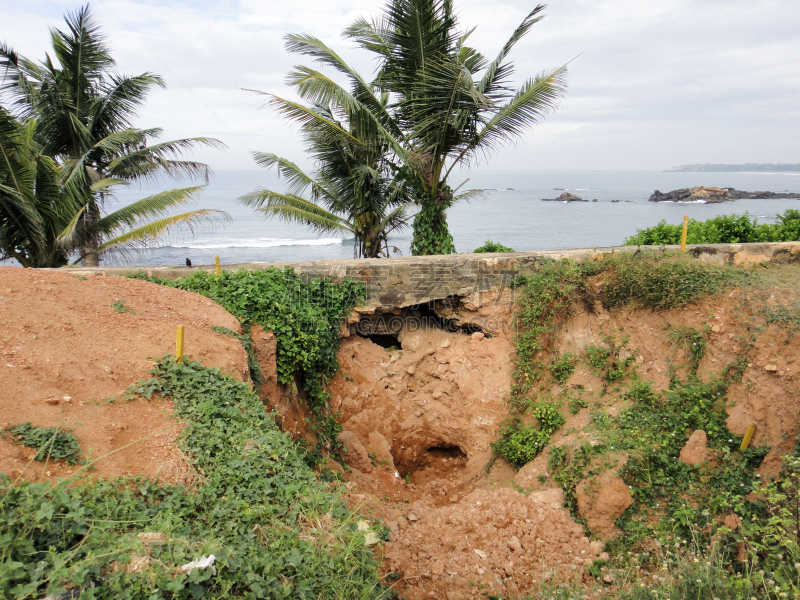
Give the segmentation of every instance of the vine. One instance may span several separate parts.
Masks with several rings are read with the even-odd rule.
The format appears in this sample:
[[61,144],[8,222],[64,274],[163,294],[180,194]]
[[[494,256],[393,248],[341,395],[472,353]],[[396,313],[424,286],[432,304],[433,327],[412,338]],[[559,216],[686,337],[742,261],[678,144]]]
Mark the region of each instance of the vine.
[[329,414],[327,384],[338,370],[337,356],[341,324],[351,308],[367,296],[365,285],[347,280],[339,284],[317,278],[305,284],[292,268],[281,269],[224,271],[218,275],[201,271],[189,277],[170,282],[158,279],[154,282],[202,294],[217,302],[240,320],[246,332],[252,321],[273,332],[277,342],[277,380],[284,385],[294,385],[297,377],[315,418],[315,428],[322,445],[334,451],[338,449],[336,420]]

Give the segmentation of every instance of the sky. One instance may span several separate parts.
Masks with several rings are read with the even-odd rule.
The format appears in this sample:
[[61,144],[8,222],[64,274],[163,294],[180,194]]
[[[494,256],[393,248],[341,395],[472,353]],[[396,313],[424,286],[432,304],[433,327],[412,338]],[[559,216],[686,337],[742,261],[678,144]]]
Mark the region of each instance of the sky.
[[[472,168],[502,170],[662,170],[689,163],[800,162],[800,0],[660,0],[553,0],[547,6],[546,16],[513,51],[517,85],[542,70],[568,64],[569,91],[557,110],[540,126],[526,132],[517,143],[498,150]],[[251,151],[269,151],[307,165],[297,131],[268,110],[259,109],[260,101],[247,88],[293,97],[283,80],[290,67],[308,60],[288,53],[282,44],[285,33],[310,33],[324,40],[363,74],[372,75],[376,63],[339,34],[358,17],[377,17],[383,5],[379,0],[160,0],[93,0],[91,7],[106,33],[120,72],[131,75],[149,71],[163,75],[168,88],[151,93],[136,125],[140,127],[163,127],[165,139],[200,136],[215,137],[227,145],[226,151],[202,150],[194,156],[217,170],[257,169],[250,156]],[[62,27],[62,16],[81,4],[62,0],[0,0],[0,39],[28,58],[42,61],[49,47],[48,27]],[[494,56],[519,22],[536,4],[517,0],[453,0],[462,30],[478,26],[469,40],[488,57]]]

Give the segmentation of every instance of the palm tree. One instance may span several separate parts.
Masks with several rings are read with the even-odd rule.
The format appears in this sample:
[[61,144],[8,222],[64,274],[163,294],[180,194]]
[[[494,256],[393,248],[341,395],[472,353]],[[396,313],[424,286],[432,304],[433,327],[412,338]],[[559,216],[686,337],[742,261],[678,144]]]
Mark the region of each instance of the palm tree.
[[49,157],[43,155],[35,140],[36,121],[31,120],[24,126],[0,106],[0,260],[14,258],[26,267],[66,263],[65,253],[53,243],[59,232],[57,224],[67,222],[71,207],[68,199],[62,197],[57,181],[57,167]]
[[222,211],[201,210],[166,216],[172,209],[190,202],[202,188],[197,186],[172,190],[145,198],[107,215],[105,205],[117,186],[140,182],[163,175],[179,178],[184,176],[208,178],[208,167],[201,163],[181,159],[182,155],[198,145],[221,147],[221,143],[211,138],[192,138],[152,144],[162,134],[160,129],[139,130],[133,127],[133,120],[151,88],[165,84],[157,75],[146,73],[136,76],[125,76],[112,71],[115,64],[99,28],[87,6],[65,17],[67,30],[51,29],[54,62],[50,55],[38,65],[0,44],[0,66],[6,70],[0,96],[23,122],[35,121],[36,144],[43,155],[51,157],[57,166],[62,206],[70,210],[53,242],[67,255],[77,253],[77,260],[91,266],[99,265],[100,255],[111,249],[128,250],[145,246],[179,227],[193,228],[199,223],[227,217]]
[[[288,184],[284,193],[262,188],[240,198],[243,203],[286,221],[308,226],[318,232],[341,232],[354,237],[354,256],[370,258],[390,255],[389,234],[407,226],[406,210],[410,201],[410,191],[392,158],[405,155],[402,146],[392,135],[400,134],[386,110],[386,98],[378,98],[360,76],[337,57],[337,64],[349,75],[352,92],[315,70],[301,66],[290,73],[289,82],[294,85],[300,97],[312,105],[308,106],[270,94],[257,92],[268,97],[266,103],[290,120],[300,124],[301,131],[317,167],[312,177],[294,163],[275,154],[256,152],[253,157],[259,165],[268,168],[275,167]],[[309,36],[288,36],[288,49],[323,47],[330,53],[321,41]]]
[[447,225],[445,212],[457,199],[447,180],[457,165],[468,165],[481,155],[487,155],[502,145],[520,138],[527,129],[540,123],[566,92],[566,66],[548,70],[526,80],[516,91],[509,84],[515,67],[507,58],[514,45],[543,17],[544,6],[539,5],[526,16],[492,62],[466,43],[473,30],[460,34],[450,0],[389,0],[381,18],[371,23],[361,18],[345,31],[345,35],[378,57],[381,65],[374,85],[393,98],[389,108],[400,130],[407,155],[405,170],[421,209],[414,220],[413,254],[452,253],[455,249]]

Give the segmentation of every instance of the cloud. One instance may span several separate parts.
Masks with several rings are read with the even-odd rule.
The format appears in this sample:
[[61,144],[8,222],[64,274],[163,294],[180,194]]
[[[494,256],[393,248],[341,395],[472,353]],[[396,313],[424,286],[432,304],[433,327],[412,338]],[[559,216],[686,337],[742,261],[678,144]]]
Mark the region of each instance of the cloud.
[[[526,134],[520,143],[494,153],[482,167],[517,169],[661,169],[688,162],[790,162],[798,156],[800,124],[800,67],[795,59],[800,53],[800,5],[790,0],[766,0],[758,4],[739,0],[667,0],[663,2],[562,0],[547,8],[548,15],[514,50],[517,84],[541,70],[569,62],[569,94],[562,106],[543,126]],[[374,62],[340,37],[341,30],[358,16],[378,16],[382,4],[369,0],[305,0],[301,2],[250,0],[159,1],[97,0],[91,5],[107,33],[121,72],[151,71],[164,74],[169,89],[155,92],[141,115],[141,126],[163,126],[167,138],[214,135],[230,146],[225,153],[202,151],[197,156],[218,169],[255,168],[248,155],[251,150],[270,150],[302,162],[303,150],[295,131],[266,111],[257,110],[259,101],[241,90],[245,87],[291,95],[284,83],[285,73],[300,60],[284,51],[282,37],[288,32],[309,32],[322,38],[363,73],[373,73]],[[32,0],[2,6],[2,38],[25,55],[40,60],[49,46],[47,26],[60,26],[61,16],[79,5],[58,0]],[[491,58],[531,7],[512,0],[455,0],[462,28],[479,25],[469,41]]]

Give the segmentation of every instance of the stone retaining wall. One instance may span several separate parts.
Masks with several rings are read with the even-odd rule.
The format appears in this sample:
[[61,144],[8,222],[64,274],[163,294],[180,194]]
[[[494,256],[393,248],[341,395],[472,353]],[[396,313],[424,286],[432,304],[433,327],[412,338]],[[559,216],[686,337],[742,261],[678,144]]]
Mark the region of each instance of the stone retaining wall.
[[[611,253],[646,251],[660,253],[679,250],[678,246],[646,247],[622,246],[605,248],[487,254],[466,254],[378,259],[327,260],[277,263],[246,263],[222,266],[225,270],[278,268],[291,267],[305,279],[328,278],[336,282],[347,278],[366,283],[368,295],[366,305],[373,308],[400,308],[428,303],[433,300],[456,297],[467,301],[481,291],[505,287],[517,273],[533,269],[544,260],[567,258],[584,260]],[[800,242],[775,243],[695,245],[686,247],[688,252],[702,261],[717,264],[756,264],[764,262],[789,263],[800,263]],[[171,280],[188,276],[199,270],[214,271],[214,266],[196,266],[191,268],[183,267],[126,267],[70,268],[69,272],[86,276],[119,276],[143,270],[147,275]]]

